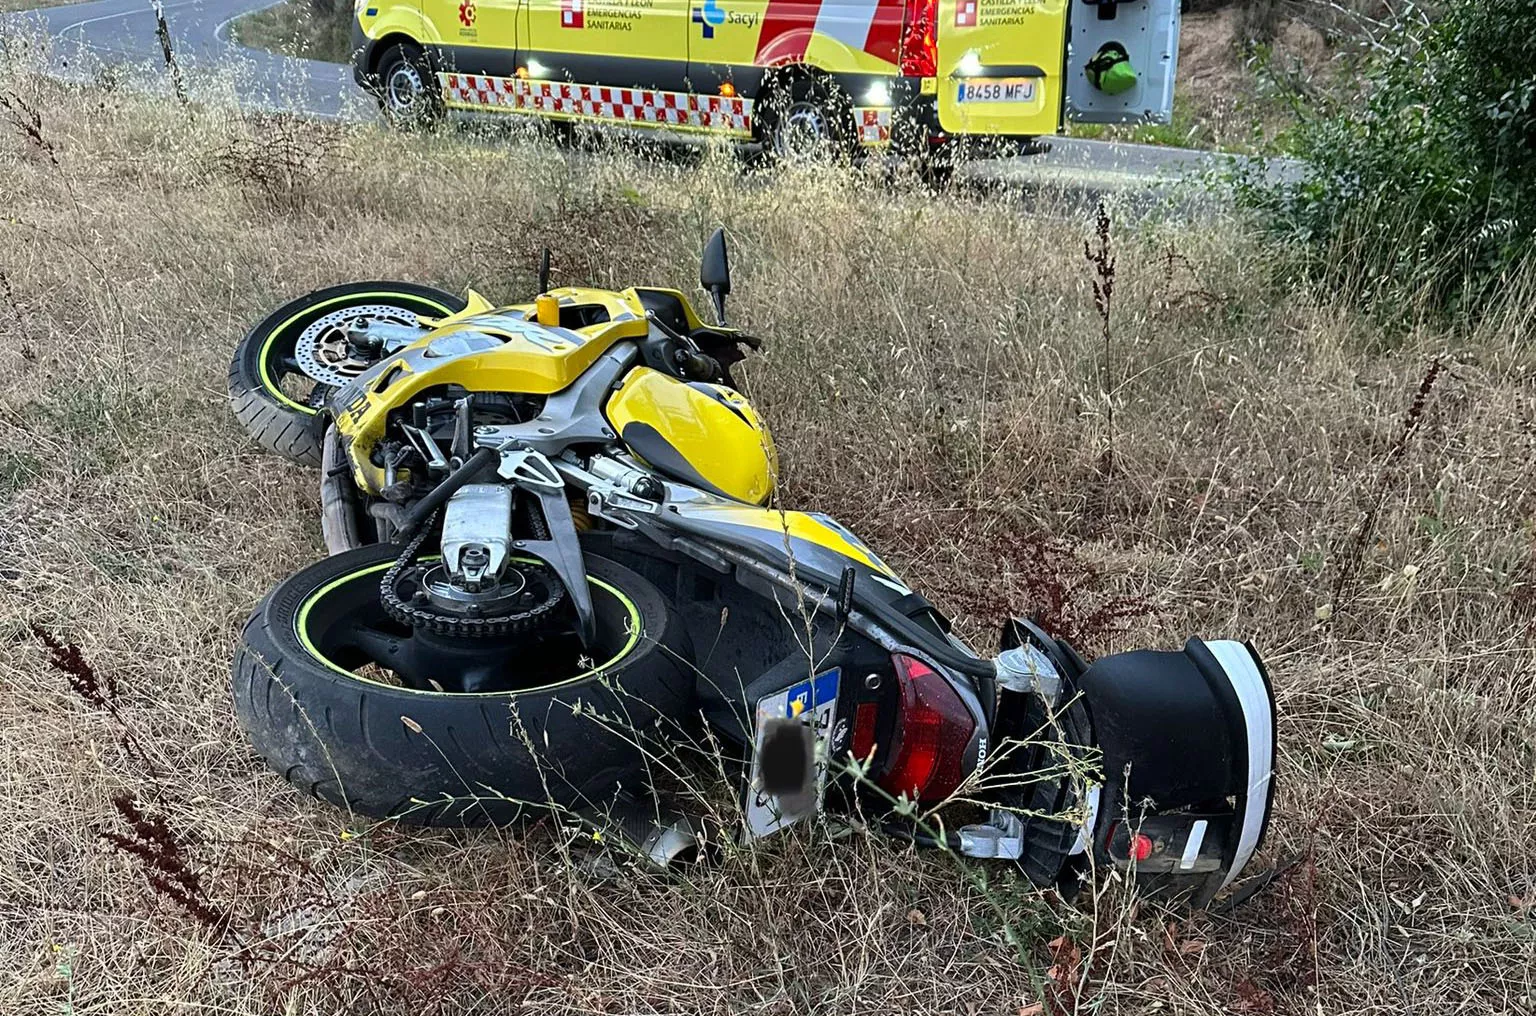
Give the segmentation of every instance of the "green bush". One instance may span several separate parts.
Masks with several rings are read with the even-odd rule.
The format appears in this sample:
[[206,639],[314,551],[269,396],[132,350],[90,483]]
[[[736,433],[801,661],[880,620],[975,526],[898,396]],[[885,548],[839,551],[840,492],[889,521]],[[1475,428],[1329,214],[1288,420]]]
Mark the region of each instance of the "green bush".
[[1286,182],[1262,181],[1253,174],[1239,183],[1240,198],[1259,212],[1270,230],[1295,243],[1313,277],[1379,309],[1416,312],[1429,309],[1474,317],[1491,304],[1536,248],[1536,2],[1532,0],[1446,0],[1430,15],[1414,5],[1397,17],[1363,63],[1358,94],[1307,117],[1297,130],[1295,153],[1305,165],[1300,177]]

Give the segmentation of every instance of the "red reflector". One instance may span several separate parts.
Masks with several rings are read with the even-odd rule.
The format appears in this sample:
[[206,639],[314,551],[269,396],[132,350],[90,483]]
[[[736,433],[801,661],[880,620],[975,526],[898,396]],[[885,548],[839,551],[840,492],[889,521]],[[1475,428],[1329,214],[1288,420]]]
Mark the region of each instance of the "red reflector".
[[861,762],[867,762],[873,753],[876,745],[876,727],[878,716],[878,705],[874,702],[862,702],[856,707],[852,732],[851,752],[854,758]]
[[937,73],[936,46],[937,0],[906,0],[903,17],[903,30],[900,55],[900,69],[903,76],[920,77],[934,77]]
[[1137,833],[1131,838],[1130,847],[1130,857],[1138,862],[1146,861],[1154,851],[1154,844],[1151,838],[1141,833]]
[[937,801],[948,797],[962,782],[962,757],[975,729],[974,721],[964,704],[946,679],[920,660],[897,654],[893,659],[897,673],[900,701],[889,766],[878,783],[892,794],[909,796],[920,801]]

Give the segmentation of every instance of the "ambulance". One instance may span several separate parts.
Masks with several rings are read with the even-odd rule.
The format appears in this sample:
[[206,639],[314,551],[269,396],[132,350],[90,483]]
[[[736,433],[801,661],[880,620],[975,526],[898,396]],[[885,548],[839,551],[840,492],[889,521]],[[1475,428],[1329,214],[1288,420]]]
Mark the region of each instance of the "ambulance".
[[1168,122],[1171,117],[1181,0],[358,0],[353,36],[355,80],[377,95],[387,118],[400,125],[417,124],[448,112],[493,113],[728,139],[752,145],[788,162],[888,145],[922,158],[967,139],[1030,139],[1061,133],[1066,123]]

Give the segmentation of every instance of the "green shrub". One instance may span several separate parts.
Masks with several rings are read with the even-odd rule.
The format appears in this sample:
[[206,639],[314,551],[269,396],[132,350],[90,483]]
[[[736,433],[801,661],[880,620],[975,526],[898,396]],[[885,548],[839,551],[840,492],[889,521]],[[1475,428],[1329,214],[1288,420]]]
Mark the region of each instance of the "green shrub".
[[1364,64],[1357,94],[1307,118],[1297,130],[1296,153],[1306,166],[1298,180],[1264,182],[1253,175],[1239,183],[1240,196],[1280,237],[1295,242],[1309,271],[1320,280],[1376,307],[1415,312],[1429,308],[1472,317],[1488,306],[1536,248],[1536,7],[1534,0],[1446,0],[1432,16],[1412,5],[1397,18]]

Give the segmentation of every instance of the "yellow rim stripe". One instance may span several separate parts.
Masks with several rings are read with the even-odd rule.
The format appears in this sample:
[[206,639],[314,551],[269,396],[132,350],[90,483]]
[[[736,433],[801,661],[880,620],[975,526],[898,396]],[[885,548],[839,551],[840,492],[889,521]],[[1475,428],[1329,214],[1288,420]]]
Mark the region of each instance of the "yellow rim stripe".
[[428,298],[401,293],[381,292],[349,294],[306,307],[294,314],[271,331],[262,346],[259,355],[258,366],[260,379],[264,388],[280,402],[307,415],[316,415],[320,410],[293,401],[282,393],[273,381],[268,370],[267,356],[276,338],[299,318],[316,310],[322,310],[348,300],[404,297],[437,309],[445,314],[451,313],[446,307]]
[[[307,621],[311,609],[320,599],[348,582],[384,571],[393,566],[394,561],[386,561],[359,571],[338,577],[308,596],[301,607],[295,622],[296,635],[307,651],[328,668],[347,677],[397,690],[426,695],[453,695],[459,697],[484,697],[505,696],[514,692],[434,692],[388,684],[356,674],[337,665],[320,652],[308,636]],[[615,586],[588,574],[588,584],[607,591],[624,605],[629,615],[629,637],[621,649],[607,661],[572,677],[543,686],[516,689],[516,693],[545,691],[579,681],[608,669],[630,654],[638,643],[642,633],[640,613],[634,602]],[[540,564],[534,558],[514,557],[510,561],[528,564]],[[419,560],[437,560],[437,557],[427,556]]]

